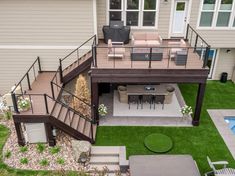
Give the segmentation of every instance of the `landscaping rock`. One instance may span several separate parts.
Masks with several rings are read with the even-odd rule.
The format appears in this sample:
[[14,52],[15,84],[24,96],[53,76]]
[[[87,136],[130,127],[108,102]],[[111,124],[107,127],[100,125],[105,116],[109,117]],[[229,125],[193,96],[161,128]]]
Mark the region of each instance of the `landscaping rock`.
[[89,159],[91,148],[91,144],[87,141],[72,140],[72,147],[75,161],[78,162],[82,163],[86,162],[84,160],[88,161]]

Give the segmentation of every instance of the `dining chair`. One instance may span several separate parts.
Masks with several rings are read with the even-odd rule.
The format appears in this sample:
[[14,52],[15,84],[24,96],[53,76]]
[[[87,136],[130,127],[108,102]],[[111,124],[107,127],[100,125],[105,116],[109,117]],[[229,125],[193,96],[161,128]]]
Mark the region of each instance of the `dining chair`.
[[129,110],[132,103],[133,104],[137,104],[137,110],[139,107],[140,99],[139,95],[129,95],[128,98]]
[[150,107],[151,110],[151,108],[153,97],[152,95],[141,95],[141,100],[140,98],[141,104],[141,109],[143,109],[143,103],[148,103]]
[[153,95],[153,100],[154,108],[155,110],[156,104],[160,104],[158,103],[162,104],[162,109],[164,109],[164,107],[165,95],[155,95],[154,97]]

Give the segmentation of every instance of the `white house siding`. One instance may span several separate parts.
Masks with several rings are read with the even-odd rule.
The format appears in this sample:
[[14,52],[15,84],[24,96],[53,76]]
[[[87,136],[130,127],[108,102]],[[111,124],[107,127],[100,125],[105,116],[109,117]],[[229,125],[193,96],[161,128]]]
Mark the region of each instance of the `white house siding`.
[[47,45],[77,45],[86,39],[93,34],[93,4],[92,0],[4,0],[0,2],[0,45],[14,44],[14,45],[18,44]]
[[0,94],[6,93],[25,73],[37,56],[40,56],[43,70],[55,70],[58,66],[58,59],[62,58],[75,48],[94,34],[93,0],[17,0],[4,0],[0,2],[0,79]]
[[198,29],[197,26],[199,15],[200,9],[199,11],[200,7],[201,0],[193,0],[192,3],[192,7],[191,11],[190,22],[189,22],[203,38],[213,47],[211,48],[234,48],[235,46],[235,42],[234,38],[235,34],[235,30],[228,29],[228,30],[215,29],[207,30]]
[[106,8],[108,8],[106,3],[107,0],[97,0],[96,4],[97,2],[97,27],[98,37],[102,39],[103,38],[103,34],[102,29],[103,25],[106,25],[107,16],[106,13]]
[[[228,79],[231,79],[232,73],[233,75],[233,71],[235,64],[235,49],[230,49],[231,48],[227,49],[220,49],[218,53],[216,65],[214,74],[213,79],[217,80],[220,79],[222,71],[223,72],[227,72],[228,74]],[[227,50],[230,50],[230,52],[227,52]]]

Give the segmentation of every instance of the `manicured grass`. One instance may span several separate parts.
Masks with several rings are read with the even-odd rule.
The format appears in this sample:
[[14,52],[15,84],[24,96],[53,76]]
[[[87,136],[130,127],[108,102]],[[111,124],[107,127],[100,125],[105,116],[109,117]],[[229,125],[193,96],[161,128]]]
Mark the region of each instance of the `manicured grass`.
[[[225,160],[229,161],[231,167],[235,167],[235,162],[221,137],[210,118],[206,110],[209,109],[235,109],[235,85],[229,81],[225,84],[216,81],[208,81],[203,107],[201,115],[201,121],[199,127],[99,127],[97,137],[96,145],[106,145],[110,146],[115,145],[125,145],[127,149],[127,156],[134,155],[155,154],[144,147],[144,138],[152,133],[161,133],[165,134],[169,136],[173,139],[174,143],[174,147],[168,154],[189,154],[193,156],[197,163],[201,173],[204,173],[211,170],[210,169],[206,159],[207,154],[213,160]],[[189,84],[183,84],[179,85],[186,102],[190,106],[194,107],[196,99],[197,89],[197,85]]]

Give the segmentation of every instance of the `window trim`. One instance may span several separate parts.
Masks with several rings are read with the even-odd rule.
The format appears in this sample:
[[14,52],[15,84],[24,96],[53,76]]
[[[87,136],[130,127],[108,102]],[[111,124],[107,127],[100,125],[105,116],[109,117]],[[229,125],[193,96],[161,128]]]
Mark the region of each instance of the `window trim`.
[[[156,0],[156,9],[154,10],[144,10],[144,1],[146,0],[139,0],[139,22],[138,20],[139,25],[137,26],[131,26],[132,29],[153,29],[157,30],[158,28],[158,24],[159,18],[158,20],[159,14],[159,8],[160,0]],[[143,15],[144,11],[152,11],[156,13],[155,16],[155,26],[143,26]],[[122,12],[121,10],[122,17],[121,19],[123,20],[125,25],[126,25],[126,12],[133,11],[138,11],[134,9],[128,10],[127,9],[127,0],[121,0],[122,4]],[[110,17],[109,15],[110,9],[109,4],[110,6],[110,0],[106,0],[106,7],[107,5],[106,12],[106,24],[109,25],[109,21]],[[110,10],[113,11],[121,11],[119,10]]]
[[[233,0],[232,9],[230,10],[219,10],[219,9],[221,5],[221,1],[223,0],[215,0],[215,9],[213,10],[203,10],[203,6],[204,0],[201,0],[200,5],[198,16],[197,25],[197,29],[202,30],[234,30],[235,28],[233,25],[232,21],[235,17],[235,0]],[[228,12],[230,11],[231,15],[230,13],[229,25],[227,26],[216,26],[217,21],[219,12]],[[200,21],[202,13],[203,12],[214,12],[212,21],[212,25],[208,27],[204,26],[200,26]]]

